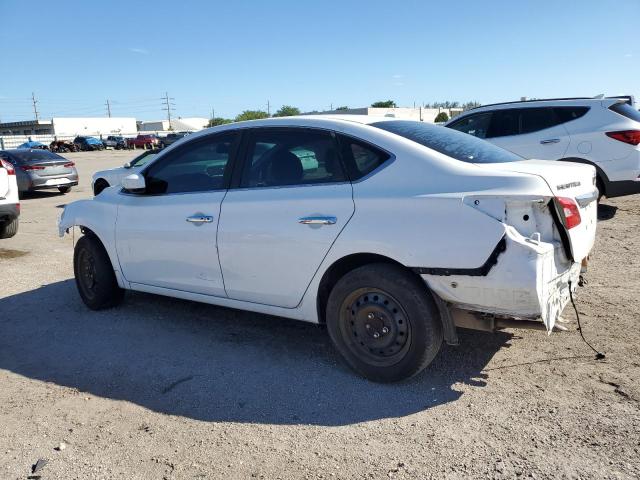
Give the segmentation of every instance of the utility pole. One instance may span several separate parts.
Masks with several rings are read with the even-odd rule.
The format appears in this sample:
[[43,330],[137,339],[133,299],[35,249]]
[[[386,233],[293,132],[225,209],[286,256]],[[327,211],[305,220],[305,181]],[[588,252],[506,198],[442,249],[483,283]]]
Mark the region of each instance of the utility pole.
[[171,123],[171,114],[172,110],[174,110],[175,103],[172,102],[172,100],[176,100],[172,97],[168,97],[168,92],[165,92],[165,96],[161,99],[163,102],[164,108],[161,109],[167,111],[167,117],[169,125],[169,130],[173,130]]
[[108,117],[111,118],[111,114],[110,103],[109,99],[106,100],[106,105],[107,109]]
[[270,103],[268,99],[267,104],[267,112],[270,117]]
[[35,93],[33,91],[32,93],[32,100],[34,113],[36,122],[39,120],[39,113],[37,109],[37,104],[38,102],[35,97]]
[[211,111],[211,119],[213,120],[215,117],[215,110],[212,106]]

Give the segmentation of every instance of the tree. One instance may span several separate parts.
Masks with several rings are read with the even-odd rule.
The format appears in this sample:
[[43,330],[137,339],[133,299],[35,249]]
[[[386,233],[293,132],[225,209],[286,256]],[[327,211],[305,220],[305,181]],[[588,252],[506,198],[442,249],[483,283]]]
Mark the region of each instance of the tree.
[[273,117],[284,117],[300,115],[300,110],[296,107],[291,106],[287,105],[283,105],[278,111],[274,113]]
[[213,127],[226,124],[234,122],[232,121],[234,120],[218,117],[216,117],[209,120],[208,127]]
[[445,122],[449,120],[449,118],[446,112],[442,111],[438,113],[434,120],[435,123]]
[[378,101],[371,104],[372,109],[373,108],[396,108],[396,103],[392,100],[388,100],[386,101]]
[[462,106],[463,110],[467,110],[481,106],[481,103],[480,103],[476,101],[471,101],[464,103]]
[[342,111],[347,110],[350,108],[347,106],[340,106],[335,109],[337,111]]
[[252,120],[268,118],[270,116],[267,112],[259,110],[245,110],[240,114],[235,117],[235,121],[238,122],[248,120]]

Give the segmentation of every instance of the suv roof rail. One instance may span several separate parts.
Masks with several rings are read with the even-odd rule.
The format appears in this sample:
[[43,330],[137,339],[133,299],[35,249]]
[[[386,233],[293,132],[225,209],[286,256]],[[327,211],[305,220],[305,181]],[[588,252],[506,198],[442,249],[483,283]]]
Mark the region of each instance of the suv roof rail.
[[606,97],[602,94],[594,97],[575,97],[553,98],[544,98],[524,100],[501,102],[491,104],[481,105],[477,107],[472,108],[466,111],[469,111],[480,108],[502,105],[515,104],[535,102],[552,101],[575,100],[594,100],[606,98],[607,99],[622,99],[627,100],[627,104],[633,98],[630,96],[624,96]]

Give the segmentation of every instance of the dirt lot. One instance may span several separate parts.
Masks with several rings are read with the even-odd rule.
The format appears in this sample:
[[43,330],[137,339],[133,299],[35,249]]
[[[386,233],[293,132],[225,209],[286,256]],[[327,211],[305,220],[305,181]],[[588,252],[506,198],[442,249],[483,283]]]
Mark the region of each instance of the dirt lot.
[[637,478],[640,474],[640,255],[640,196],[603,201],[598,239],[586,286],[577,297],[585,334],[607,357],[597,362],[572,325],[569,332],[548,337],[542,332],[511,330],[495,334],[463,332],[460,347],[445,347],[429,369],[408,383],[384,386],[363,381],[340,363],[322,328],[287,320],[143,294],[130,294],[119,309],[97,313],[86,310],[75,290],[72,269],[72,238],[58,239],[55,225],[64,203],[90,196],[90,176],[99,169],[120,165],[134,156],[132,152],[69,153],[80,169],[81,185],[69,194],[39,193],[22,200],[20,234],[0,245],[0,479],[26,479],[37,459],[49,459],[41,472],[43,479],[315,478]]

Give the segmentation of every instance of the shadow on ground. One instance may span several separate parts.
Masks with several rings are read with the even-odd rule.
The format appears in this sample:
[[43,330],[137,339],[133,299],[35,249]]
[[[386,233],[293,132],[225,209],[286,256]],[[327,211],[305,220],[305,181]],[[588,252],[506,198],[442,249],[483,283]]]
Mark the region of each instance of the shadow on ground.
[[343,366],[333,349],[323,328],[300,322],[145,294],[130,293],[121,307],[109,311],[91,312],[80,302],[73,279],[44,286],[39,289],[0,299],[0,368],[34,379],[74,388],[102,397],[128,401],[158,412],[201,420],[287,424],[341,425],[407,415],[456,400],[461,396],[455,385],[460,382],[482,387],[486,378],[481,372],[495,353],[509,341],[511,334],[462,333],[460,347],[445,347],[428,370],[407,382],[393,385],[379,385],[362,379]]
[[597,212],[598,220],[609,220],[614,218],[618,208],[617,206],[607,205],[599,202]]

